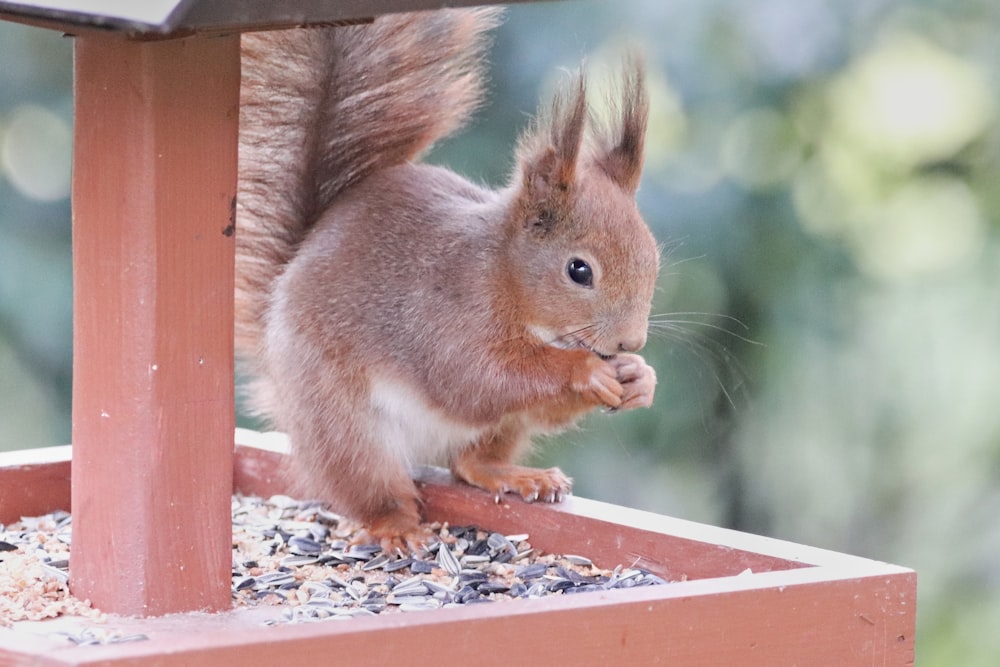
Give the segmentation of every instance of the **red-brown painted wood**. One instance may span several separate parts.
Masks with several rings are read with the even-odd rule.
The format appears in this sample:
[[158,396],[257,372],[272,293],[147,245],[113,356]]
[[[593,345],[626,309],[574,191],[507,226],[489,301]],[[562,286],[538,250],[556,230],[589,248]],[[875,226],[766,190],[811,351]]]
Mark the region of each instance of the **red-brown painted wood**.
[[30,450],[6,452],[0,453],[0,525],[16,521],[23,516],[39,516],[55,510],[70,510],[71,447],[64,446]]
[[229,606],[231,454],[234,419],[232,346],[234,234],[233,211],[236,185],[239,69],[239,37],[234,36],[140,43],[97,35],[77,39],[75,55],[75,129],[73,199],[74,314],[73,483],[74,538],[71,579],[72,590],[105,610],[124,614],[151,615],[199,609],[218,610]]
[[822,584],[808,581],[729,588],[718,579],[712,590],[695,582],[664,587],[588,594],[295,626],[264,627],[247,623],[237,628],[231,619],[161,619],[141,626],[150,641],[115,646],[54,649],[14,665],[150,665],[188,667],[279,665],[328,659],[344,665],[512,665],[682,665],[686,667],[789,667],[795,665],[850,667],[907,667],[913,664],[912,615],[906,609],[912,602],[913,578],[885,579],[869,577]]
[[287,453],[286,439],[278,434],[262,434],[240,428],[236,434],[236,445],[233,476],[234,492],[265,497],[286,492],[288,485],[284,475],[284,464]]
[[[702,571],[707,577],[653,587],[585,594],[312,624],[264,626],[258,614],[237,611],[211,615],[193,614],[145,619],[110,619],[102,628],[148,635],[147,641],[105,646],[74,647],[60,637],[0,628],[0,663],[15,665],[271,665],[328,658],[342,664],[560,664],[585,665],[651,664],[771,666],[779,665],[902,666],[913,665],[917,575],[906,568],[577,498],[561,506],[482,502],[484,493],[434,478],[422,487],[429,508],[454,523],[465,522],[471,506],[477,523],[511,520],[518,531],[531,533],[533,543],[551,539],[550,550],[573,552],[582,544],[622,563],[638,544],[650,545],[655,558],[671,558],[688,572]],[[237,449],[235,478],[246,485],[242,490],[269,493],[282,492],[278,473],[283,457],[278,446],[268,451],[242,446]],[[19,484],[37,478],[38,468],[19,463],[6,469],[0,456],[0,482]],[[755,559],[773,569],[738,574],[749,559]],[[698,564],[707,553],[712,568]]]
[[[570,496],[561,504],[527,503],[511,495],[503,496],[499,504],[491,494],[476,491],[452,480],[445,470],[424,470],[422,489],[424,501],[423,512],[428,521],[449,521],[456,525],[477,524],[508,534],[523,532],[523,526],[532,526],[532,544],[549,552],[585,554],[603,567],[613,567],[617,564],[646,568],[672,580],[695,579],[736,575],[746,570],[761,572],[796,568],[803,564],[779,557],[686,539],[668,534],[650,532],[652,515],[595,503]],[[640,516],[635,526],[622,523],[626,516]]]
[[[427,468],[420,473],[424,518],[429,521],[447,521],[455,525],[475,525],[508,534],[522,533],[530,525],[531,544],[548,552],[584,554],[603,567],[620,565],[643,567],[672,580],[697,579],[737,575],[746,570],[761,572],[790,569],[807,565],[782,552],[779,556],[680,537],[669,531],[675,527],[684,530],[693,524],[675,520],[664,526],[664,518],[656,515],[573,497],[559,504],[527,503],[514,496],[504,496],[498,504],[492,495],[453,480],[445,469]],[[266,496],[285,492],[287,485],[282,477],[286,447],[284,437],[279,434],[266,435],[240,431],[238,435],[233,488],[242,493]],[[660,524],[660,530],[653,532],[654,524]]]

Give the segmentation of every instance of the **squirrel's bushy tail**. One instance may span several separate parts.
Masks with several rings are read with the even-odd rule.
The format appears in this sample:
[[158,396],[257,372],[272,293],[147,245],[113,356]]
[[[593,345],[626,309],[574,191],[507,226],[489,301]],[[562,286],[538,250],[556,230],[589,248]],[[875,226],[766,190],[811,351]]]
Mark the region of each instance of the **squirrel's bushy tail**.
[[425,148],[461,127],[481,101],[483,58],[488,42],[485,33],[497,24],[501,12],[494,8],[451,9],[384,16],[366,25],[299,29],[249,34],[243,36],[238,205],[237,209],[236,350],[252,361],[258,354],[272,285],[311,226],[341,192],[373,172],[415,159]]

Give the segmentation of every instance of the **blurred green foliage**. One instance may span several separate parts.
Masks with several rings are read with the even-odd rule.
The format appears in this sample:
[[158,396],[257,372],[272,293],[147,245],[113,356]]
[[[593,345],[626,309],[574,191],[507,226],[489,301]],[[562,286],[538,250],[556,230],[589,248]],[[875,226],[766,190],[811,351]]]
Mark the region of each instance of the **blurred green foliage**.
[[[472,128],[430,157],[485,182],[502,183],[511,169],[510,148],[527,118],[563,75],[586,58],[595,93],[606,89],[607,72],[626,49],[637,45],[646,55],[653,106],[640,204],[666,251],[648,355],[661,378],[655,408],[630,414],[592,416],[578,430],[547,442],[536,457],[574,475],[579,494],[909,565],[920,572],[918,665],[994,665],[1000,650],[1000,366],[1000,39],[1000,8],[991,0],[585,0],[513,7],[495,45],[491,103]],[[69,441],[71,317],[68,179],[71,117],[71,42],[53,33],[0,23],[0,360],[0,450]]]

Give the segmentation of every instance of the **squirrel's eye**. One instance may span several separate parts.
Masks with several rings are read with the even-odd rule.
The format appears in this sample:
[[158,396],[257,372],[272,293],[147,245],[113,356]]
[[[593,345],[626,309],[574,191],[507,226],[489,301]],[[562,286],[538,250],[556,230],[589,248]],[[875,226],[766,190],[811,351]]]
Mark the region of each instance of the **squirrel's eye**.
[[593,284],[593,271],[590,265],[584,259],[573,258],[567,266],[567,272],[572,281],[580,285],[586,287],[591,287]]

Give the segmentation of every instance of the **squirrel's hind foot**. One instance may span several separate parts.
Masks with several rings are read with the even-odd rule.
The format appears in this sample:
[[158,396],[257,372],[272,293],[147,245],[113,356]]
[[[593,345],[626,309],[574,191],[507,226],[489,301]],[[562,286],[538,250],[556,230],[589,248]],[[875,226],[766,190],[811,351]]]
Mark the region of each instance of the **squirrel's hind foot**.
[[421,524],[417,501],[408,498],[406,502],[399,502],[395,507],[380,514],[362,521],[363,527],[356,532],[352,542],[359,544],[378,543],[386,554],[402,554],[419,552],[429,544],[433,533],[428,526]]
[[396,533],[386,533],[375,529],[363,528],[357,532],[351,542],[357,544],[378,544],[381,548],[383,553],[391,558],[402,557],[412,554],[418,554],[424,552],[433,540],[435,533],[425,525],[419,525],[412,529]]

